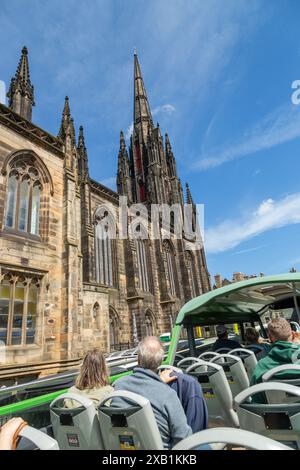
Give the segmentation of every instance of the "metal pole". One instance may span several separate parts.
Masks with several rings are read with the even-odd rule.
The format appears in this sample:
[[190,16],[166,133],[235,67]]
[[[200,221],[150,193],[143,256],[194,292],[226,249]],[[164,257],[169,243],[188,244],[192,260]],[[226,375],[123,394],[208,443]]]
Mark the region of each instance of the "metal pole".
[[298,319],[298,322],[300,322],[300,313],[298,304],[297,299],[296,287],[294,283],[293,284],[293,295],[295,307]]
[[196,349],[195,342],[194,331],[193,326],[188,326],[187,329],[188,340],[191,356],[197,357],[196,356]]

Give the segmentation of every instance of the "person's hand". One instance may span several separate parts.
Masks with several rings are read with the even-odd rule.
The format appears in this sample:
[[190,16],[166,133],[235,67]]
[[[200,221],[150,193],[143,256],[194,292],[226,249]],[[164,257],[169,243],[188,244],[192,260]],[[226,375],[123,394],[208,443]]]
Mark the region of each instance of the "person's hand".
[[13,444],[13,439],[18,428],[25,423],[23,419],[21,418],[12,418],[6,423],[1,427],[0,434],[0,450],[12,450]]
[[160,378],[164,383],[168,384],[178,379],[177,378],[176,376],[170,376],[170,374],[174,372],[173,371],[172,369],[165,369],[160,372]]

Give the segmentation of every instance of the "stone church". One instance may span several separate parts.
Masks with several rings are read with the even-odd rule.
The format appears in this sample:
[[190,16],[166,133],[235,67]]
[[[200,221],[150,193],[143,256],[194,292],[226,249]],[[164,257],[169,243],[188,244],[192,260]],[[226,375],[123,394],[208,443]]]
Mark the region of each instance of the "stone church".
[[[169,239],[162,235],[154,240],[150,237],[120,238],[117,227],[115,236],[111,236],[110,221],[119,217],[121,196],[126,197],[130,208],[139,203],[149,207],[153,204],[183,205],[188,203],[195,207],[188,185],[185,198],[177,172],[175,159],[168,135],[162,136],[159,126],[154,125],[137,55],[134,55],[134,120],[133,131],[128,150],[122,131],[120,135],[120,147],[117,159],[117,193],[90,178],[83,127],[80,126],[77,139],[68,98],[65,99],[60,129],[57,138],[32,122],[32,108],[34,104],[34,88],[30,80],[28,52],[24,46],[16,74],[12,79],[8,93],[8,107],[0,103],[0,340],[5,346],[0,365],[0,377],[21,373],[62,370],[76,364],[87,348],[98,347],[107,352],[132,346],[145,335],[169,332],[181,306],[191,298],[209,290],[210,282],[203,248],[190,250],[192,239],[185,235],[180,240],[174,236],[174,219]],[[137,224],[136,231],[143,231],[142,224]],[[101,236],[106,229],[106,237]]]

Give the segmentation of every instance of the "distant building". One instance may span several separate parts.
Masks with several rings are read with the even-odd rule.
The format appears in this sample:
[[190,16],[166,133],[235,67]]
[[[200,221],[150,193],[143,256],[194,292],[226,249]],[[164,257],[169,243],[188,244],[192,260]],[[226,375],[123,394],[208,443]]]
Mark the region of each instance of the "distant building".
[[[220,273],[216,274],[214,277],[215,282],[213,286],[214,290],[216,288],[223,287],[232,283],[238,282],[258,277],[259,276],[255,274],[247,275],[241,272],[234,272],[231,279],[230,280],[226,278],[223,279]],[[265,276],[264,275],[264,274],[260,272],[259,277]]]

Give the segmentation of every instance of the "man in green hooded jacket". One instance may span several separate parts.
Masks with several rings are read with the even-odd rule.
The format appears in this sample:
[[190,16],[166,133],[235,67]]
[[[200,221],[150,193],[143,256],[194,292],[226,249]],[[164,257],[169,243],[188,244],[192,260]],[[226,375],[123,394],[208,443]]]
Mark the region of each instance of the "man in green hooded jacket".
[[[251,386],[262,382],[262,378],[265,373],[275,367],[286,364],[300,363],[300,344],[295,342],[295,335],[288,321],[283,318],[273,318],[268,324],[268,334],[271,344],[270,352],[258,362],[254,370],[251,380]],[[253,396],[252,400],[258,403],[265,403],[265,398],[264,394],[258,394]],[[299,375],[299,371],[289,371],[289,377],[292,375]],[[276,378],[280,378],[280,375],[286,377],[287,373],[283,371],[282,373],[276,374]]]

